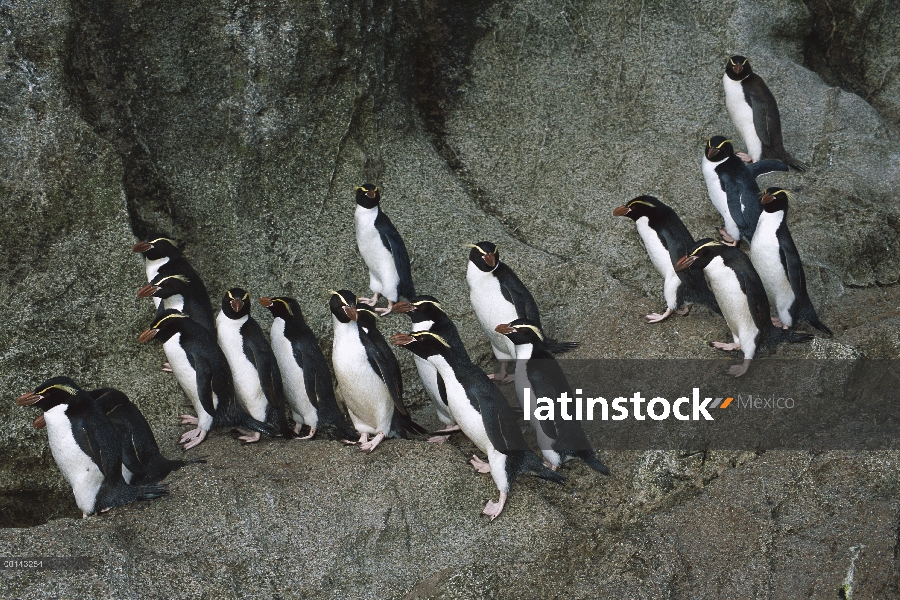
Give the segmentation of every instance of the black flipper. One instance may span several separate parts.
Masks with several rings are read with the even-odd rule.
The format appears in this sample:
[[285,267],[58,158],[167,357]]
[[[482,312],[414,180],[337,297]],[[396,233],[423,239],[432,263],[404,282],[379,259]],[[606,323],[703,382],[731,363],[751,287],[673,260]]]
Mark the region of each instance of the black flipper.
[[266,340],[261,328],[255,319],[249,318],[241,328],[243,343],[243,351],[253,365],[259,376],[262,389],[267,401],[266,422],[272,424],[287,440],[297,437],[287,420],[285,415],[286,401],[281,375],[275,358],[270,346]]
[[789,171],[789,166],[782,161],[777,159],[767,159],[752,163],[746,164],[746,168],[750,171],[751,175],[755,178],[767,173],[779,171],[784,172]]
[[783,222],[775,233],[779,243],[780,257],[795,297],[794,324],[807,323],[828,335],[833,335],[832,331],[820,321],[809,297],[806,285],[805,274],[799,254],[789,231]]

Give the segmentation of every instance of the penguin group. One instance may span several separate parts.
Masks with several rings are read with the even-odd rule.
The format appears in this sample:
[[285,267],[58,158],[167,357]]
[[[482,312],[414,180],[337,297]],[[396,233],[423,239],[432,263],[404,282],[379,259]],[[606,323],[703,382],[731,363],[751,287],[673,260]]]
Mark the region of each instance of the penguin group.
[[[474,454],[467,460],[478,473],[490,474],[500,494],[481,511],[492,520],[502,513],[515,479],[524,472],[557,484],[566,481],[558,469],[575,458],[601,474],[609,475],[577,420],[531,420],[540,453],[533,452],[500,386],[513,383],[520,404],[525,394],[554,398],[573,392],[555,356],[578,348],[578,342],[561,342],[546,334],[535,298],[509,265],[501,261],[499,245],[487,240],[468,244],[467,280],[472,308],[498,362],[496,373],[486,373],[472,361],[455,325],[436,297],[416,292],[409,253],[399,232],[381,207],[381,189],[370,182],[355,189],[355,238],[369,275],[369,298],[346,289],[327,291],[333,329],[331,368],[296,299],[283,296],[254,296],[238,285],[225,290],[217,316],[203,279],[184,256],[184,243],[162,232],[152,232],[131,247],[143,260],[147,283],[136,292],[139,298],[152,298],[157,312],[136,342],[159,341],[166,359],[162,370],[172,373],[196,412],[179,416],[180,424],[190,427],[178,440],[185,452],[201,444],[213,429],[235,430],[241,444],[255,444],[263,435],[302,440],[321,435],[371,453],[387,438],[402,437],[441,443],[461,431],[486,458]],[[652,263],[663,278],[666,310],[646,316],[648,322],[659,322],[699,304],[724,317],[735,339],[730,343],[711,343],[722,350],[743,350],[745,362],[728,370],[734,377],[745,373],[756,352],[787,342],[807,342],[811,336],[790,329],[804,323],[831,334],[818,318],[807,293],[802,264],[786,223],[789,190],[771,187],[760,192],[755,178],[764,173],[807,168],[785,151],[776,100],[745,57],[735,56],[728,60],[724,80],[727,107],[749,153],[735,152],[731,141],[716,135],[707,141],[702,168],[710,199],[724,220],[719,240],[695,240],[673,209],[651,195],[640,195],[612,212],[633,219]],[[136,501],[160,497],[169,491],[161,481],[171,472],[191,462],[164,458],[144,417],[122,392],[109,388],[86,392],[70,379],[57,376],[17,398],[17,404],[42,409],[33,426],[47,429],[51,450],[85,517]],[[414,421],[404,401],[404,381],[395,351],[409,351],[442,428],[431,432]],[[407,315],[411,331],[386,338],[378,331],[378,320],[389,315]],[[257,303],[273,319],[268,338],[250,312]],[[388,305],[377,306],[382,295]]]
[[[747,146],[747,152],[736,152],[731,140],[719,135],[709,137],[702,156],[702,171],[710,201],[724,220],[717,240],[706,238],[696,241],[673,209],[651,195],[639,196],[613,210],[614,217],[631,217],[654,267],[664,279],[665,312],[646,315],[648,323],[658,323],[674,313],[686,315],[693,304],[703,305],[724,318],[732,334],[732,342],[708,342],[711,346],[724,351],[743,351],[743,363],[730,367],[726,373],[737,378],[745,374],[757,352],[773,349],[780,344],[809,342],[814,336],[793,329],[805,323],[830,336],[833,332],[821,322],[809,297],[802,263],[787,224],[788,202],[795,194],[779,186],[760,190],[756,178],[770,172],[805,171],[808,167],[785,151],[777,102],[761,77],[754,73],[747,58],[736,54],[727,60],[723,77],[726,106],[735,127]],[[741,242],[749,248],[748,254],[741,250]]]

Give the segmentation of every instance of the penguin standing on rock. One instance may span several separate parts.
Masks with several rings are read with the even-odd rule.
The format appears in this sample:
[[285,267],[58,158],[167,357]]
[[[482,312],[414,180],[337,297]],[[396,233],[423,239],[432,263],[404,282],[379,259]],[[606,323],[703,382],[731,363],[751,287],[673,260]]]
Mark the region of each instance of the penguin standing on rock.
[[180,312],[171,309],[165,311],[155,319],[150,328],[140,334],[138,340],[140,344],[155,339],[161,343],[177,380],[197,411],[197,417],[181,414],[181,424],[198,425],[195,429],[184,433],[180,439],[185,451],[203,442],[212,427],[237,427],[271,435],[278,433],[272,427],[251,417],[237,402],[232,375],[223,351],[218,345],[214,334]]
[[804,163],[793,158],[784,148],[779,110],[775,99],[763,79],[753,72],[747,58],[738,55],[730,57],[726,64],[723,79],[727,109],[735,126],[747,145],[749,161],[757,162],[763,159],[779,159],[796,170],[804,171],[808,168]]
[[710,200],[723,218],[726,225],[719,232],[726,244],[736,246],[742,238],[749,244],[755,230],[761,211],[759,200],[759,187],[755,179],[760,175],[774,171],[787,171],[788,167],[782,162],[775,160],[767,160],[747,165],[736,156],[731,141],[721,136],[714,136],[707,141],[702,162],[702,168]]
[[[517,365],[515,374],[517,394],[522,402],[527,387],[532,398],[559,398],[565,393],[571,398],[575,397],[564,373],[553,355],[546,349],[541,331],[535,324],[525,319],[519,319],[508,324],[497,325],[496,331],[510,338],[516,346]],[[576,420],[561,418],[543,420],[531,419],[543,455],[552,470],[557,470],[561,464],[575,458],[579,458],[592,468],[604,475],[609,475],[609,469],[598,460],[581,425]]]
[[359,445],[360,450],[370,452],[376,448],[384,438],[399,435],[405,437],[410,433],[423,434],[427,431],[411,420],[402,399],[402,382],[399,365],[392,351],[386,354],[373,339],[374,324],[370,323],[367,331],[358,323],[357,298],[351,291],[331,291],[329,306],[332,313],[334,330],[332,361],[341,394],[352,422],[360,436],[358,442],[351,442]]
[[184,313],[210,331],[214,331],[215,327],[213,313],[209,299],[203,284],[182,274],[158,274],[153,280],[139,289],[138,294],[139,298],[151,297],[162,300],[161,310],[174,309]]
[[[282,378],[274,353],[259,324],[250,314],[250,294],[241,288],[232,288],[225,293],[222,302],[222,309],[216,319],[218,342],[228,362],[233,377],[237,398],[253,419],[271,424],[290,440],[297,436],[287,423],[285,415],[285,395]],[[239,439],[247,444],[260,440],[260,431],[242,431],[243,435]]]
[[693,302],[700,304],[721,315],[714,296],[703,277],[692,277],[689,271],[676,272],[674,266],[680,258],[693,248],[695,241],[674,210],[653,196],[644,195],[638,197],[615,209],[613,215],[617,217],[626,216],[633,220],[651,261],[664,280],[664,297],[668,306],[663,314],[652,313],[645,316],[648,323],[657,323],[667,318],[674,312],[681,315],[687,315]]
[[[456,327],[450,317],[444,313],[438,300],[432,296],[421,295],[410,298],[408,302],[395,303],[394,312],[406,314],[411,319],[413,332],[431,331],[449,343],[452,350],[457,353],[466,352]],[[447,441],[451,433],[461,430],[447,404],[445,384],[437,370],[430,362],[414,353],[414,360],[421,379],[439,419],[444,425],[444,429],[437,431],[429,438],[428,442],[441,443]]]
[[761,279],[769,300],[775,307],[778,317],[771,319],[776,326],[792,327],[805,322],[831,336],[833,332],[820,321],[807,292],[805,275],[800,257],[787,225],[788,200],[792,197],[790,193],[782,188],[771,187],[764,190],[761,200],[763,211],[760,216],[753,244],[750,250],[750,258]]
[[394,345],[401,346],[432,363],[438,371],[444,383],[449,408],[463,432],[488,458],[488,463],[473,455],[470,462],[479,473],[490,473],[500,493],[499,502],[488,501],[482,512],[493,520],[502,512],[515,479],[520,474],[527,472],[546,480],[563,483],[565,478],[545,466],[540,459],[527,445],[519,427],[519,420],[501,392],[480,368],[471,361],[465,352],[459,353],[452,350],[449,343],[440,336],[430,331],[422,331],[409,334],[396,334],[390,339]]
[[709,342],[710,346],[726,351],[742,350],[744,354],[743,364],[729,367],[727,374],[738,378],[746,372],[757,351],[771,349],[784,342],[799,343],[811,341],[812,336],[782,329],[773,325],[770,319],[770,305],[761,281],[749,258],[739,249],[707,239],[697,242],[691,252],[677,261],[676,270],[693,269],[702,271],[715,296],[733,336],[733,343]]
[[[513,375],[508,374],[508,364],[515,359],[514,345],[504,336],[494,331],[497,325],[510,322],[518,318],[526,318],[536,323],[541,327],[538,308],[533,296],[509,266],[500,262],[498,246],[488,241],[484,241],[477,244],[466,244],[470,251],[467,269],[467,281],[469,285],[471,303],[478,319],[489,339],[495,356],[500,362],[500,368],[496,374],[488,375],[490,379],[502,383],[511,383],[514,379]],[[579,344],[575,342],[559,342],[550,338],[546,338],[548,349],[557,354],[577,348]]]
[[299,439],[312,439],[318,432],[323,430],[340,439],[346,439],[352,435],[345,418],[337,405],[331,375],[324,355],[313,332],[304,319],[299,303],[294,298],[280,297],[261,297],[258,302],[270,311],[274,317],[270,333],[272,346],[284,383],[285,394],[292,411],[295,424],[294,432],[298,435],[303,424],[309,427],[309,434]]
[[387,308],[375,310],[382,314],[389,314],[400,296],[407,298],[415,295],[408,252],[400,235],[389,218],[380,208],[380,191],[377,186],[368,183],[356,188],[356,204],[355,219],[356,237],[359,251],[369,270],[370,287],[375,294],[370,298],[360,298],[360,301],[374,307],[380,294],[389,299]]
[[16,401],[17,406],[35,406],[44,412],[35,422],[35,426],[46,425],[51,452],[61,472],[72,487],[76,502],[85,517],[136,501],[157,498],[168,493],[165,485],[128,485],[123,478],[122,463],[122,437],[91,396],[66,377],[57,377],[46,381],[35,389],[20,396]]

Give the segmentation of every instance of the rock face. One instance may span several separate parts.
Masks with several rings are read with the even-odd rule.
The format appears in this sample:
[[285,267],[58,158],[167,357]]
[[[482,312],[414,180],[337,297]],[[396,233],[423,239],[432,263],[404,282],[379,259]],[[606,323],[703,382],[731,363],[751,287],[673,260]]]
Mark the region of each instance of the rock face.
[[[118,386],[145,412],[167,453],[173,452],[183,397],[172,377],[158,372],[163,353],[135,342],[152,317],[151,302],[135,298],[144,274],[129,245],[152,227],[164,228],[187,241],[187,255],[215,298],[236,284],[260,295],[294,295],[327,349],[331,330],[324,289],[366,291],[367,274],[354,245],[352,187],[369,180],[382,186],[383,207],[406,239],[418,291],[440,297],[474,357],[490,366],[489,347],[469,307],[463,243],[490,239],[533,292],[554,337],[582,341],[577,357],[718,357],[705,341],[728,338],[725,322],[706,311],[649,327],[641,315],[662,308],[661,284],[630,222],[610,216],[613,208],[642,193],[653,194],[674,207],[697,238],[712,235],[720,220],[708,200],[699,166],[702,143],[713,134],[737,136],[725,109],[720,75],[729,54],[745,54],[779,100],[787,149],[812,169],[760,179],[798,192],[789,218],[819,314],[836,336],[778,351],[786,357],[900,356],[900,206],[897,202],[900,13],[894,3],[878,0],[835,12],[824,2],[581,3],[523,2],[143,2],[139,0],[0,0],[0,295],[6,310],[0,325],[0,378],[8,400],[0,404],[0,501],[12,524],[30,524],[67,513],[68,491],[30,414],[11,400],[49,376],[67,374],[87,387]],[[564,488],[525,479],[502,517],[488,526],[476,513],[496,490],[467,470],[461,448],[389,441],[368,458],[328,441],[242,448],[220,436],[203,445],[211,461],[175,475],[171,497],[84,522],[58,519],[36,528],[5,530],[0,553],[100,556],[98,570],[78,574],[2,572],[17,597],[135,595],[150,589],[162,597],[208,595],[310,596],[315,597],[596,597],[830,597],[845,583],[859,597],[897,596],[897,454],[715,453],[704,461],[669,453],[609,452],[610,479],[576,466]],[[413,406],[426,406],[409,355],[399,353]],[[404,318],[384,319],[385,332],[409,330]],[[253,313],[268,327],[267,311]]]

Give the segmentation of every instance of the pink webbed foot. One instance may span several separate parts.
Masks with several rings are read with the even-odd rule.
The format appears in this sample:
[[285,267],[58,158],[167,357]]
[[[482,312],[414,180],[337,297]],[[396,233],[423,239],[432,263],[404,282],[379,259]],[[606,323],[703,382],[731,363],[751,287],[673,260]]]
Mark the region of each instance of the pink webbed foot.
[[780,319],[776,317],[772,317],[771,319],[772,323],[775,327],[779,327],[783,329],[789,329],[789,327],[783,323]]
[[238,428],[238,430],[242,435],[238,436],[238,440],[242,442],[244,445],[257,442],[261,439],[261,435],[259,432],[248,430],[242,428]]
[[677,310],[673,311],[680,316],[686,316],[690,313],[691,307],[691,305],[688,305],[682,309]]
[[725,373],[736,378],[741,376],[746,373],[750,365],[752,359],[744,359],[743,363],[739,365],[735,365],[729,368]]
[[487,374],[488,378],[497,383],[502,384],[507,384],[515,382],[515,374],[509,374],[501,376],[500,374]]
[[492,522],[497,516],[499,516],[503,509],[507,498],[507,494],[501,492],[499,502],[488,501],[482,513],[489,516]]
[[548,460],[549,459],[543,458],[543,462],[547,467],[553,471],[557,471],[559,467],[559,465],[555,465]]
[[365,443],[368,441],[368,433],[361,433],[358,441],[346,440],[342,440],[342,443],[349,445],[357,445]]
[[709,346],[725,351],[732,351],[740,349],[740,343],[728,343],[712,342],[708,342]]
[[426,442],[438,444],[443,444],[449,440],[449,435],[436,435],[428,438]]
[[469,462],[472,464],[476,471],[483,474],[490,473],[491,468],[489,463],[483,461],[475,455],[473,455]]
[[742,151],[738,151],[740,152],[735,152],[735,156],[736,156],[741,159],[744,163],[750,163],[755,162],[748,154]]
[[395,303],[389,300],[387,308],[375,308],[374,310],[382,316],[389,314],[393,311],[394,304]]
[[671,315],[673,311],[672,309],[667,309],[663,314],[655,313],[651,313],[645,316],[645,318],[648,324],[653,323],[657,323],[663,321]]
[[365,298],[361,297],[357,298],[358,301],[370,306],[374,306],[377,302],[380,294],[376,292],[371,298]]
[[198,425],[198,418],[192,415],[182,414],[180,417],[180,425]]
[[720,228],[719,233],[723,243],[726,245],[734,247],[738,245],[738,241],[731,237],[724,228]]
[[184,444],[183,451],[186,451],[200,444],[205,438],[208,433],[199,427],[195,429],[185,433],[179,442]]
[[[313,439],[316,432],[316,428],[311,427],[308,434],[306,436],[300,437],[294,439],[301,440],[306,440]],[[295,433],[298,434],[300,433],[300,427],[298,424],[295,428]]]
[[359,447],[361,451],[369,452],[371,453],[381,442],[385,437],[385,433],[380,432],[373,437],[371,441],[360,443]]
[[169,373],[173,372],[170,363],[166,362],[165,364],[164,362],[162,366],[160,371]]
[[428,442],[433,443],[441,444],[446,442],[449,438],[451,434],[455,432],[460,431],[460,427],[457,425],[453,425],[441,430],[434,432],[434,435],[427,440]]

